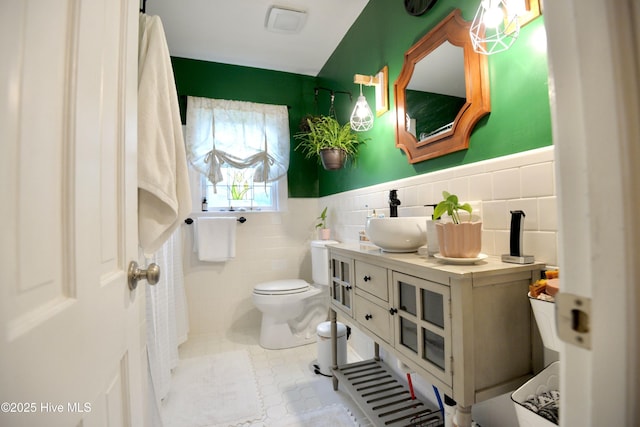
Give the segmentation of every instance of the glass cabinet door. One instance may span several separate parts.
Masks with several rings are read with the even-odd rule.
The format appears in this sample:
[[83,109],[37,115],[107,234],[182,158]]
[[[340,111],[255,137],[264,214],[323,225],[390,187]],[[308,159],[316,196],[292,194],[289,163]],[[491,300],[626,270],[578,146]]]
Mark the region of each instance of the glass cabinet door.
[[432,291],[432,290],[422,288],[420,291],[422,312],[422,316],[421,320],[425,322],[422,334],[423,344],[423,358],[439,367],[444,371],[446,369],[445,360],[445,341],[444,336],[445,320],[444,311],[445,305],[442,293]]
[[397,281],[398,291],[398,306],[397,308],[399,316],[399,333],[398,340],[400,344],[410,350],[415,354],[419,353],[418,344],[418,329],[416,319],[417,311],[416,286],[401,280]]
[[395,347],[402,353],[424,367],[437,378],[450,385],[452,381],[451,368],[451,346],[450,291],[449,287],[444,285],[394,271],[393,276],[394,307]]
[[330,287],[332,303],[350,315],[352,314],[353,285],[352,265],[353,261],[351,259],[332,254],[330,264],[331,282]]

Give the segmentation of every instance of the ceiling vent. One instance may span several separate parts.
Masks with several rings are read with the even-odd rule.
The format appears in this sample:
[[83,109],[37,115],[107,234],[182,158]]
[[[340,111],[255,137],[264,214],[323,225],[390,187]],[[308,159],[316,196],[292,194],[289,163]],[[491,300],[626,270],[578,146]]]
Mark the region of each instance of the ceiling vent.
[[268,11],[265,25],[268,30],[273,32],[293,34],[300,32],[306,21],[307,13],[303,11],[299,11],[295,10],[282,8],[277,6],[272,6]]

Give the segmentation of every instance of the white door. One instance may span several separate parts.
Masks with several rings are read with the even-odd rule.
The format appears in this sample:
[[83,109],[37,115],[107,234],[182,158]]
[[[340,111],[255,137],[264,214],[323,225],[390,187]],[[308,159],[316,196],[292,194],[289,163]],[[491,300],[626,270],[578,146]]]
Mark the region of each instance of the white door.
[[126,276],[129,261],[137,258],[136,177],[136,121],[138,4],[129,0],[4,0],[0,1],[0,185],[2,200],[0,228],[1,267],[0,302],[0,426],[140,426],[143,422],[144,379],[143,370],[144,285],[130,293]]
[[593,0],[545,1],[544,10],[548,41],[553,127],[560,212],[560,259],[562,292],[591,300],[589,330],[590,348],[583,348],[576,338],[579,334],[570,334],[560,354],[561,426],[638,426],[640,421],[639,345],[640,321],[638,308],[640,300],[640,226],[637,219],[640,206],[640,91],[640,7],[637,0],[594,1]]

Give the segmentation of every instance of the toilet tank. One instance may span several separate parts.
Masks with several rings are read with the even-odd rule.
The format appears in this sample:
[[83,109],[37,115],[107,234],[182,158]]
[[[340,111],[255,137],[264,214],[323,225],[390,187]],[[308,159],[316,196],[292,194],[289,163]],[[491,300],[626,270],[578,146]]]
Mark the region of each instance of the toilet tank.
[[328,249],[326,245],[340,243],[333,240],[312,240],[311,245],[312,273],[313,284],[329,286],[329,270]]

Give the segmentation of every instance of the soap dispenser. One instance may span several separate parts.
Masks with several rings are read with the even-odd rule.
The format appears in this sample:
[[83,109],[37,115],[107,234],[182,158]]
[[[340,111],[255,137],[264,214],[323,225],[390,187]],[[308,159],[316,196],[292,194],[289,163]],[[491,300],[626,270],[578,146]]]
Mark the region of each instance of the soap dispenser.
[[365,205],[366,211],[366,217],[365,222],[364,229],[359,231],[359,239],[361,242],[364,241],[369,241],[368,237],[366,234],[366,230],[368,226],[369,220],[374,217],[375,217],[375,208],[373,211],[373,215],[371,212],[368,205]]
[[[437,253],[439,253],[439,244],[438,240],[436,227],[436,223],[440,222],[440,218],[434,218],[432,213],[431,219],[427,219],[426,223],[427,245],[427,252],[429,256],[433,257]],[[436,204],[428,204],[424,207],[432,207],[435,211]]]

